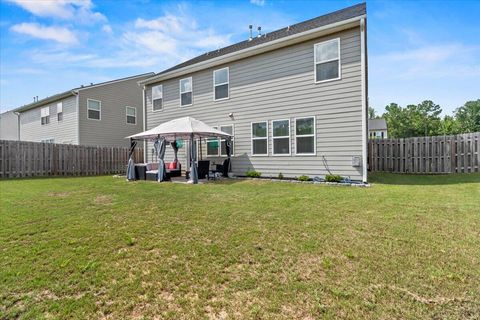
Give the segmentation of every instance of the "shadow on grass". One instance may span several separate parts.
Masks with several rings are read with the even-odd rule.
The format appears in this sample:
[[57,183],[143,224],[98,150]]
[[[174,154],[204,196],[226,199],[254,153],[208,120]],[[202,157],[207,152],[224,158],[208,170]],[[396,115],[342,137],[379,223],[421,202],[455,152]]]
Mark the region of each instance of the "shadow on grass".
[[448,185],[455,184],[476,183],[480,184],[480,173],[447,174],[428,175],[412,174],[377,173],[369,173],[368,179],[370,183],[375,183],[393,185]]

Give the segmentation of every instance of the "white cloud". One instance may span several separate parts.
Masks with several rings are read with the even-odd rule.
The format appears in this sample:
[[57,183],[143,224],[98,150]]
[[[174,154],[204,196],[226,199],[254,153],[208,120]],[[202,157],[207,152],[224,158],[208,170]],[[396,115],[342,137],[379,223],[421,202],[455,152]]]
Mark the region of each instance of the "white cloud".
[[135,29],[125,32],[123,36],[124,44],[138,49],[143,51],[143,55],[146,56],[161,54],[169,58],[177,63],[207,51],[228,45],[230,42],[230,35],[217,34],[212,28],[201,28],[193,17],[180,13],[179,15],[167,14],[152,20],[138,19],[134,22]]
[[28,35],[34,38],[46,40],[51,40],[62,44],[66,44],[70,45],[78,43],[78,39],[73,32],[66,28],[60,27],[51,27],[45,26],[35,23],[22,23],[11,26],[11,30],[15,32]]
[[413,77],[426,79],[443,77],[451,78],[469,76],[480,76],[480,46],[467,45],[456,43],[444,43],[446,44],[420,46],[413,49],[373,56],[369,58],[372,67],[371,71],[378,73],[391,78],[406,78]]
[[83,23],[102,22],[107,21],[107,19],[103,14],[93,11],[93,3],[89,0],[8,0],[11,2],[21,7],[36,16],[55,18],[65,20],[71,20],[75,22]]
[[264,6],[266,1],[264,0],[250,0],[250,3],[258,6]]
[[113,31],[110,25],[103,25],[102,27],[102,31],[106,33],[112,33]]

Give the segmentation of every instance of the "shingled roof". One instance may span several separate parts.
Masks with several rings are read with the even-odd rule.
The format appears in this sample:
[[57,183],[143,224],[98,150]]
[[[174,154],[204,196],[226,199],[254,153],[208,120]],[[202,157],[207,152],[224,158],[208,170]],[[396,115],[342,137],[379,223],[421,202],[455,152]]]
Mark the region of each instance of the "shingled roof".
[[387,130],[387,124],[385,119],[381,118],[377,119],[369,119],[368,122],[368,129],[371,130]]
[[153,76],[155,74],[153,72],[150,72],[142,74],[111,80],[95,84],[91,83],[90,85],[84,85],[56,94],[47,97],[42,99],[19,107],[13,110],[17,112],[23,112],[55,101],[74,95],[80,90],[86,89],[99,86],[106,85],[116,82],[124,81],[144,76],[151,75]]
[[251,40],[246,40],[217,50],[211,51],[186,61],[156,74],[156,76],[176,70],[185,67],[209,60],[218,57],[262,44],[313,29],[353,18],[367,14],[366,13],[366,3],[362,3],[349,7],[324,15],[302,22],[265,34],[259,37],[255,37]]

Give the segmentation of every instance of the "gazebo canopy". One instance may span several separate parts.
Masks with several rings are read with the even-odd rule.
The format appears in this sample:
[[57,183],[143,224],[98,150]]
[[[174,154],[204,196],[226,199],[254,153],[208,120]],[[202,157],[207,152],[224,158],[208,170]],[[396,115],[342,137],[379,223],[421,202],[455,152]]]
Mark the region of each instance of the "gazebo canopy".
[[192,133],[194,139],[201,138],[215,137],[226,138],[231,137],[231,135],[211,127],[203,122],[191,117],[183,117],[163,123],[158,126],[146,131],[126,137],[126,138],[138,140],[155,140],[159,137],[164,138],[168,141],[173,141],[177,139],[188,139],[192,138]]

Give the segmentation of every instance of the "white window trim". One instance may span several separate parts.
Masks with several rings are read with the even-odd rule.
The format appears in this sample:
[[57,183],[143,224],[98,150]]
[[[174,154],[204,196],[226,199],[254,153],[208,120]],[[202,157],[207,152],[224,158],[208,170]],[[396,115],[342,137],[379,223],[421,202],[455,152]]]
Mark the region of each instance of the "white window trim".
[[[295,147],[295,155],[304,156],[316,156],[317,151],[316,148],[316,117],[314,116],[307,116],[305,117],[299,117],[294,119],[295,127],[294,135]],[[308,137],[313,136],[314,138],[314,152],[312,153],[298,153],[297,151],[297,136],[296,132],[297,120],[306,119],[310,119],[313,118],[313,134],[303,135],[299,135],[298,137]]]
[[[277,156],[291,156],[291,123],[290,119],[277,119],[271,121],[272,123],[272,155]],[[288,138],[289,144],[289,153],[287,154],[283,153],[279,154],[275,153],[274,146],[274,139],[279,139],[282,138]],[[289,135],[287,136],[279,136],[275,137],[274,134],[274,122],[279,122],[281,121],[288,121],[289,129]]]
[[[209,154],[208,151],[208,143],[210,142],[214,142],[216,139],[218,144],[218,139],[212,138],[206,138],[205,142],[206,148],[206,156],[209,157],[218,157],[220,156],[220,152],[221,148],[220,144],[218,145],[217,150],[217,154]],[[218,126],[214,126],[211,128],[218,129]]]
[[[266,120],[261,120],[263,121],[259,121],[251,122],[250,126],[251,136],[251,156],[255,157],[260,156],[268,156],[269,154],[269,138],[268,140],[269,132],[269,122]],[[263,154],[254,154],[253,149],[253,141],[256,140],[265,140],[266,138],[266,147],[267,153]],[[266,137],[260,137],[254,138],[253,135],[253,124],[257,124],[258,123],[266,123]]]
[[[43,116],[45,117],[41,117],[41,126],[47,126],[51,124],[50,117],[50,116]],[[49,119],[48,123],[43,124],[42,122],[42,118],[45,118],[48,117]]]
[[[102,114],[101,109],[102,111],[101,101],[99,100],[91,99],[87,99],[87,118],[88,120],[101,121],[102,116],[100,115]],[[90,110],[88,101],[92,101],[99,102],[99,119],[94,119],[89,117],[89,113],[88,111]],[[95,110],[91,109],[91,110],[96,111],[98,110]]]
[[[233,151],[231,154],[231,156],[234,156],[235,149],[234,145],[234,141],[235,129],[234,124],[224,124],[218,126],[218,127],[221,132],[221,127],[225,127],[229,126],[232,127],[232,143]],[[219,141],[219,153],[221,157],[226,157],[227,155],[228,154],[223,154],[221,153],[221,149],[222,141],[225,141],[225,138],[220,138]]]
[[[43,107],[40,109],[41,117],[40,116],[41,120],[41,126],[45,126],[50,124],[51,123],[50,114],[50,106],[46,106],[48,107]],[[43,118],[47,118],[48,116],[49,122],[44,124],[43,125],[42,120]],[[46,110],[47,115],[42,115],[44,110]]]
[[[194,99],[193,95],[193,77],[186,77],[188,78],[183,78],[179,80],[179,87],[180,91],[179,98],[180,107],[185,107],[192,106],[193,104]],[[189,93],[187,92],[191,92],[192,94],[191,104],[183,105],[181,99],[182,93]],[[182,80],[187,80],[185,79],[189,79],[191,84],[191,91],[182,92],[181,84]],[[163,95],[163,87],[162,89],[162,97]]]
[[[53,143],[51,144],[55,143],[55,139],[53,138],[44,138],[46,139],[41,139],[41,143]],[[51,140],[53,142],[48,142]]]
[[[151,93],[152,112],[160,112],[164,110],[164,106],[163,89],[163,84],[159,85],[152,86]],[[153,86],[154,87],[161,87],[162,96],[161,97],[162,101],[162,105],[161,109],[155,110],[154,107]]]
[[[58,102],[56,106],[57,110],[56,109],[58,115],[58,113],[62,113],[63,113],[63,102]],[[61,111],[59,112],[59,109],[61,109]]]
[[[229,67],[225,67],[223,68],[217,69],[213,71],[213,101],[218,101],[229,100],[230,96],[229,94],[230,90],[229,79]],[[215,87],[217,86],[224,85],[227,84],[228,84],[228,93],[227,97],[218,99],[215,99]],[[218,84],[215,84],[215,73],[226,69],[227,71],[227,82],[222,83]]]
[[[329,40],[317,43],[315,43],[313,48],[314,52],[314,83],[317,84],[322,83],[339,80],[342,78],[341,69],[341,63],[340,38],[335,38]],[[318,81],[317,80],[317,67],[316,69],[317,64],[324,63],[332,61],[335,61],[338,60],[338,77],[336,78],[329,79]],[[317,62],[317,51],[316,49],[317,45],[328,43],[329,42],[337,42],[338,48],[338,58],[330,59],[319,62]]]
[[[126,115],[126,124],[129,125],[137,125],[137,108],[135,107],[127,106],[125,107]],[[136,110],[135,111],[135,123],[128,123],[128,116],[129,116],[127,112],[128,108]]]

